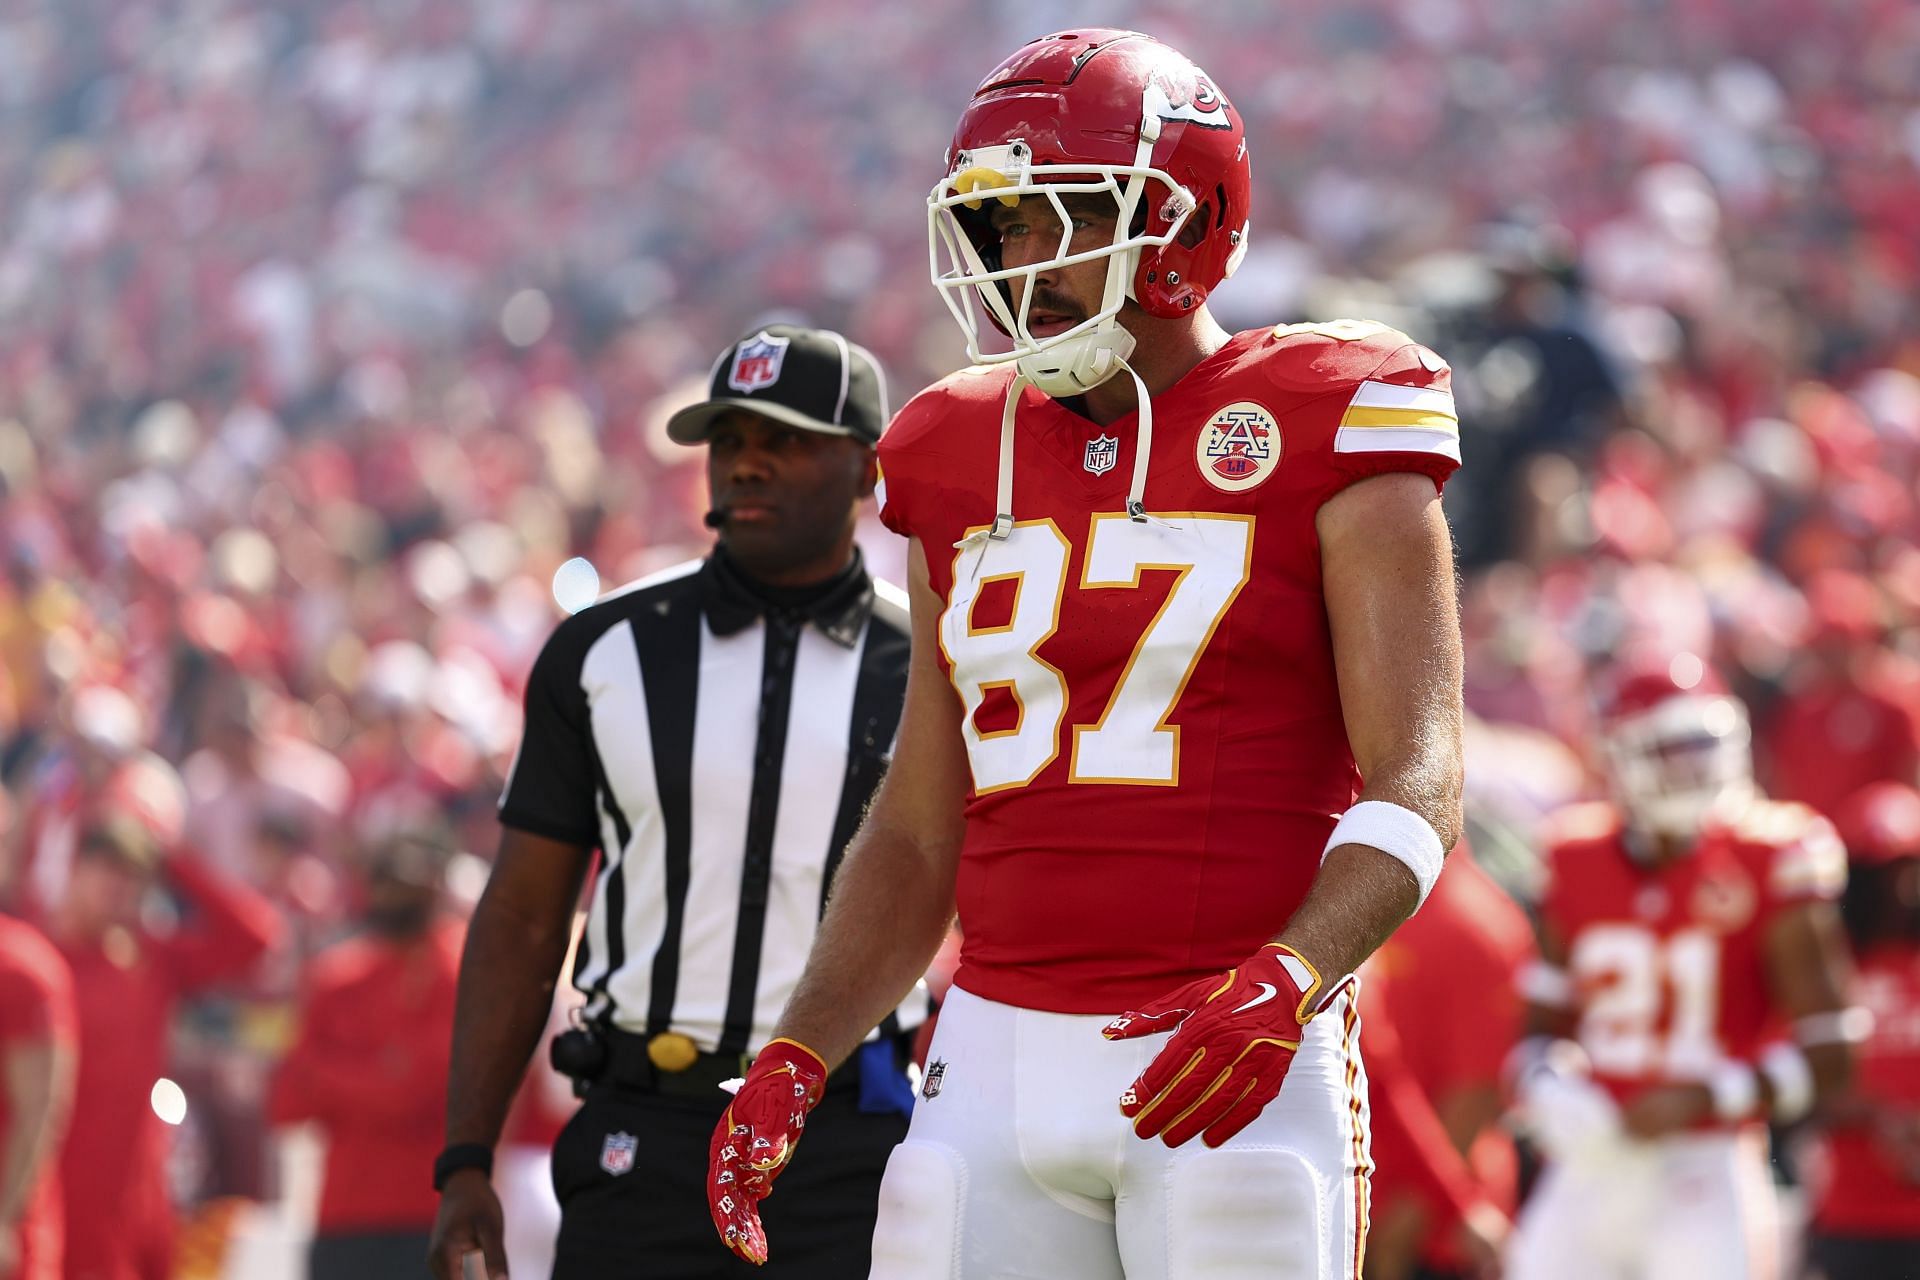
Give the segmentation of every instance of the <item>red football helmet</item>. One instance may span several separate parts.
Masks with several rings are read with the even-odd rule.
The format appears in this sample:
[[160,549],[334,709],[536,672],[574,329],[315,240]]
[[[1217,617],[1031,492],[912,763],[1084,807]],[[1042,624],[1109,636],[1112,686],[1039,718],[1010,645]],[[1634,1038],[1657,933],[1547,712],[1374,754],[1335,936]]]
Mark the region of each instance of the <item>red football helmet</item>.
[[1851,861],[1859,865],[1877,865],[1904,859],[1920,858],[1920,790],[1894,781],[1867,785],[1843,802],[1833,817]]
[[1737,812],[1754,798],[1750,727],[1746,709],[1697,655],[1684,653],[1651,661],[1634,662],[1618,670],[1604,688],[1601,710],[1601,741],[1609,787],[1632,828],[1690,841],[1712,815]]
[[[928,197],[933,281],[966,335],[969,358],[982,364],[1018,360],[1021,373],[1048,395],[1074,395],[1112,376],[1131,352],[1132,339],[1116,321],[1125,299],[1132,298],[1154,317],[1174,317],[1191,312],[1236,268],[1247,248],[1252,179],[1241,118],[1214,83],[1180,53],[1146,35],[1129,31],[1083,28],[1029,42],[986,77],[960,119],[947,159],[947,172]],[[1106,258],[1106,286],[1099,311],[1059,334],[1036,339],[1027,329],[1033,278],[1056,268]],[[1059,249],[1050,260],[1005,270],[984,204],[992,198],[1012,207],[1029,194],[1048,197],[1063,230]],[[1112,244],[1070,254],[1072,225],[1060,195],[1105,192],[1115,200],[1118,215]],[[1013,339],[1014,351],[994,356],[981,352],[976,297],[993,324]],[[1022,277],[1029,283],[1016,314],[1008,281]]]

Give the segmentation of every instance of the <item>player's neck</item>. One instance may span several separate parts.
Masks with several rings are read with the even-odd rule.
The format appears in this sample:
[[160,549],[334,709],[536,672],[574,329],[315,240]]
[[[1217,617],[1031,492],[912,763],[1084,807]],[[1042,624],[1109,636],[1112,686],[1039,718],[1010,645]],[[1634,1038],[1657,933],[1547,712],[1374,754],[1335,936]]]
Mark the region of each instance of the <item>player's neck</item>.
[[[1127,326],[1137,341],[1129,363],[1144,383],[1151,397],[1163,393],[1230,340],[1231,335],[1203,308],[1195,314],[1171,320],[1155,319],[1135,310],[1126,317]],[[1084,415],[1102,427],[1134,411],[1137,406],[1133,380],[1122,372],[1083,394]]]

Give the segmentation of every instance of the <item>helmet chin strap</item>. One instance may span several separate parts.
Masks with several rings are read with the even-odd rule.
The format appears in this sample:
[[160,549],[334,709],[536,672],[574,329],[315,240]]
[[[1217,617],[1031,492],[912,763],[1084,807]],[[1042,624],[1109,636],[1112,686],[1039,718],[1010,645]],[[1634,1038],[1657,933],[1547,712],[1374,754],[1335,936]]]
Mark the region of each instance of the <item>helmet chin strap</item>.
[[1114,318],[1110,317],[1087,333],[1056,346],[1022,356],[1016,363],[1022,377],[1045,394],[1056,399],[1080,395],[1113,377],[1133,353],[1136,338]]
[[[1008,538],[1016,524],[1012,511],[1012,490],[1016,416],[1020,398],[1029,381],[1023,369],[1011,380],[1003,406],[997,465],[995,517],[991,525],[978,529],[953,544],[958,551],[977,544],[983,557],[987,544]],[[1132,473],[1125,513],[1135,522],[1167,524],[1145,511],[1144,490],[1150,464],[1153,426],[1152,402],[1143,379],[1123,357],[1116,357],[1117,369],[1124,369],[1134,384],[1137,399],[1136,436]]]

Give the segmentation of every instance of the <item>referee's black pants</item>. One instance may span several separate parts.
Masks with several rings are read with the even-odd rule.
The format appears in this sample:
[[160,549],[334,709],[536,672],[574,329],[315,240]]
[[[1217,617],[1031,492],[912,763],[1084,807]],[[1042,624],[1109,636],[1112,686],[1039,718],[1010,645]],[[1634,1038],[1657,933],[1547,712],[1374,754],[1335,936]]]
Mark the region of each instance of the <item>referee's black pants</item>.
[[[793,1159],[760,1206],[771,1253],[766,1267],[757,1268],[731,1255],[712,1226],[705,1189],[711,1137],[728,1101],[717,1089],[712,1100],[635,1091],[618,1085],[596,1085],[554,1144],[554,1184],[563,1211],[552,1280],[863,1280],[868,1275],[880,1180],[891,1149],[905,1136],[909,1120],[898,1113],[872,1114],[858,1110],[858,1088],[831,1088],[809,1119]],[[635,1141],[630,1172],[612,1174],[602,1165],[611,1135],[631,1135]]]

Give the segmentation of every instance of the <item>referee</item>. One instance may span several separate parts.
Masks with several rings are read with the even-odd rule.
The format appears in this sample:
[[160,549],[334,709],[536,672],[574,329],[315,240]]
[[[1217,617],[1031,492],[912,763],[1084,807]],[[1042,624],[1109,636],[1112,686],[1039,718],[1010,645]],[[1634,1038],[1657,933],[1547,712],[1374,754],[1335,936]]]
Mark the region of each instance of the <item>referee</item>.
[[715,363],[709,400],[675,414],[667,430],[678,443],[706,445],[717,545],[711,555],[638,581],[559,624],[529,676],[523,740],[499,809],[504,832],[490,882],[473,916],[461,966],[444,1149],[433,1172],[442,1197],[429,1261],[440,1280],[461,1280],[464,1256],[479,1251],[489,1278],[506,1275],[491,1159],[509,1104],[544,1025],[591,853],[601,850],[572,981],[586,1001],[576,1027],[553,1041],[553,1065],[574,1077],[586,1101],[555,1144],[552,1173],[562,1209],[554,1279],[777,1277],[836,1280],[866,1275],[880,1178],[890,1149],[904,1136],[911,1095],[904,1071],[909,1033],[929,1012],[923,988],[834,1077],[767,1217],[783,1247],[764,1272],[731,1256],[714,1237],[703,1186],[710,1136],[729,1098],[721,1090],[766,1042],[805,962],[836,864],[881,776],[900,715],[907,669],[908,625],[904,595],[867,575],[853,537],[858,506],[875,488],[874,447],[887,416],[882,372],[870,354],[833,332],[774,324],[741,339]]

